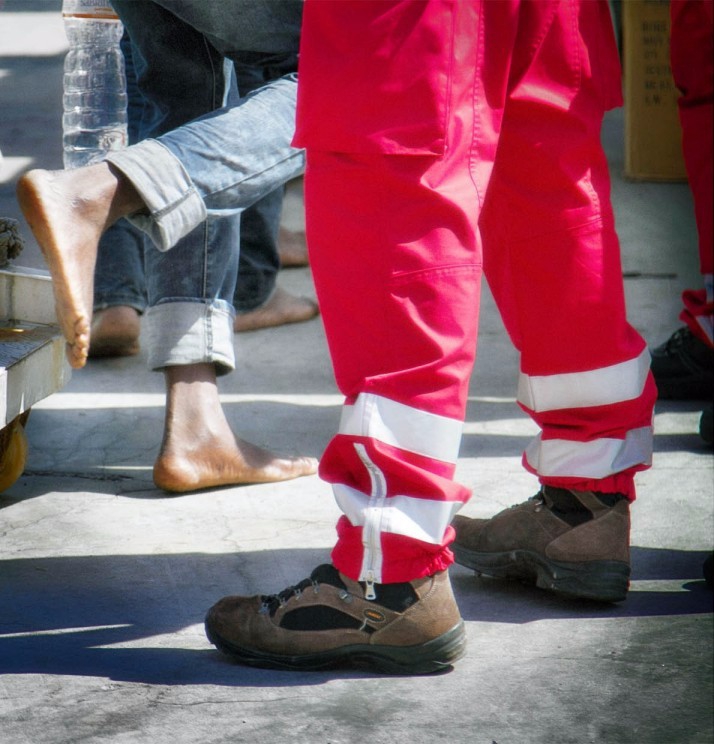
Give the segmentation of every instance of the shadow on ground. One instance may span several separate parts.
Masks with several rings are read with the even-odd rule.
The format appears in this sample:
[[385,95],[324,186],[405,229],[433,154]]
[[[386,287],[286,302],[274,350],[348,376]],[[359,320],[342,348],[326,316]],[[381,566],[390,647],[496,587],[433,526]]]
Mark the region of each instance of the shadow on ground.
[[[0,672],[4,674],[32,674],[105,677],[113,680],[169,685],[283,686],[324,683],[330,674],[296,674],[253,670],[233,665],[209,645],[202,632],[203,617],[209,606],[224,594],[280,591],[274,566],[292,566],[296,583],[327,555],[322,550],[281,550],[232,554],[115,555],[4,560],[0,565]],[[606,606],[568,601],[514,582],[486,581],[457,566],[452,571],[455,592],[465,620],[474,622],[519,623],[568,618],[626,618],[699,614],[712,611],[712,595],[701,580],[701,565],[706,553],[637,548],[633,550],[633,581],[679,581],[680,591],[633,591],[623,604]]]

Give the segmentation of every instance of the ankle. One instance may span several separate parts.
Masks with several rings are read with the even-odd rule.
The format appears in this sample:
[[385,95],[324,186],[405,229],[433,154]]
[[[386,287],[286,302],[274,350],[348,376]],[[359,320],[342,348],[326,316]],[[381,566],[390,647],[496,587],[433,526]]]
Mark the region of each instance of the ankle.
[[129,179],[114,165],[106,161],[99,164],[106,166],[106,182],[109,187],[109,179],[112,178],[112,187],[108,190],[111,196],[108,224],[112,224],[121,218],[134,213],[144,212],[147,208],[143,198]]

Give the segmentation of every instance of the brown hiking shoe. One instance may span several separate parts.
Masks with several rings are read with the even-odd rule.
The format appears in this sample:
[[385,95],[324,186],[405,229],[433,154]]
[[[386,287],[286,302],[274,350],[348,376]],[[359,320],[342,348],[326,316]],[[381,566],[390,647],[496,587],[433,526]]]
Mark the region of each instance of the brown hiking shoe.
[[391,674],[424,674],[446,669],[465,652],[465,632],[446,571],[407,583],[374,585],[376,599],[365,599],[365,586],[346,577],[329,563],[315,569],[310,578],[275,595],[244,597],[224,597],[209,610],[205,623],[207,637],[215,646],[241,663],[253,666],[294,670],[315,670],[336,667],[367,668]]
[[456,562],[479,573],[498,578],[518,578],[534,582],[539,587],[570,596],[616,603],[625,599],[629,584],[629,532],[630,528],[629,503],[622,495],[572,491],[544,486],[539,493],[526,502],[502,511],[490,519],[471,519],[457,515],[452,524],[457,534],[452,547]]

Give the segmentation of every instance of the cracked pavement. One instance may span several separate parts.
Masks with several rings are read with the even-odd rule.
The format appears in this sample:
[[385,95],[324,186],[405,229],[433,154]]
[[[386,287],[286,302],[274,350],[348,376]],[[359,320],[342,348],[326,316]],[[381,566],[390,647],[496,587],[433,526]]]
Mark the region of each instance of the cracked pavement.
[[[453,586],[467,627],[469,653],[450,673],[432,677],[392,678],[353,672],[291,673],[242,668],[227,661],[204,638],[204,611],[224,593],[272,593],[297,582],[328,557],[338,513],[329,488],[315,477],[271,485],[234,487],[170,498],[153,487],[151,473],[163,427],[163,377],[147,370],[145,348],[137,358],[92,361],[61,391],[34,406],[27,426],[30,454],[24,475],[0,497],[0,744],[192,744],[294,742],[298,744],[429,743],[439,740],[458,744],[710,744],[714,741],[712,714],[712,594],[702,582],[701,563],[713,547],[714,459],[695,433],[701,403],[658,403],[655,465],[638,479],[640,497],[633,509],[633,582],[629,598],[621,605],[604,607],[564,600],[516,583],[489,581],[457,566],[452,571]],[[219,382],[230,423],[242,437],[276,450],[319,456],[337,425],[340,410],[320,320],[235,337],[239,369]],[[622,180],[623,113],[609,115],[603,135],[613,173],[613,196],[622,243],[628,305],[633,324],[654,346],[677,328],[679,292],[698,281],[691,199],[686,184],[633,184]],[[23,167],[60,167],[59,120],[63,41],[58,0],[6,0],[0,19],[4,42],[0,47],[0,146],[6,158],[0,177],[0,214],[18,218],[13,186]],[[520,466],[520,454],[533,429],[514,401],[517,360],[486,290],[479,349],[457,477],[475,492],[463,513],[484,517],[532,495],[536,483]],[[283,271],[283,286],[299,294],[313,292],[308,268]],[[37,246],[28,240],[22,265],[42,267]]]

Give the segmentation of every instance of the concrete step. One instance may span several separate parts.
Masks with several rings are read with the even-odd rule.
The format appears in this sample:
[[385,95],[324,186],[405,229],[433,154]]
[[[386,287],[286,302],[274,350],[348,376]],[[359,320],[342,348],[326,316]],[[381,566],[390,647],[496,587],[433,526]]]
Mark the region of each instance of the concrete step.
[[64,354],[65,343],[55,320],[51,282],[47,273],[40,270],[10,267],[0,270],[0,427],[4,427],[37,402],[61,389],[70,379],[71,371]]

